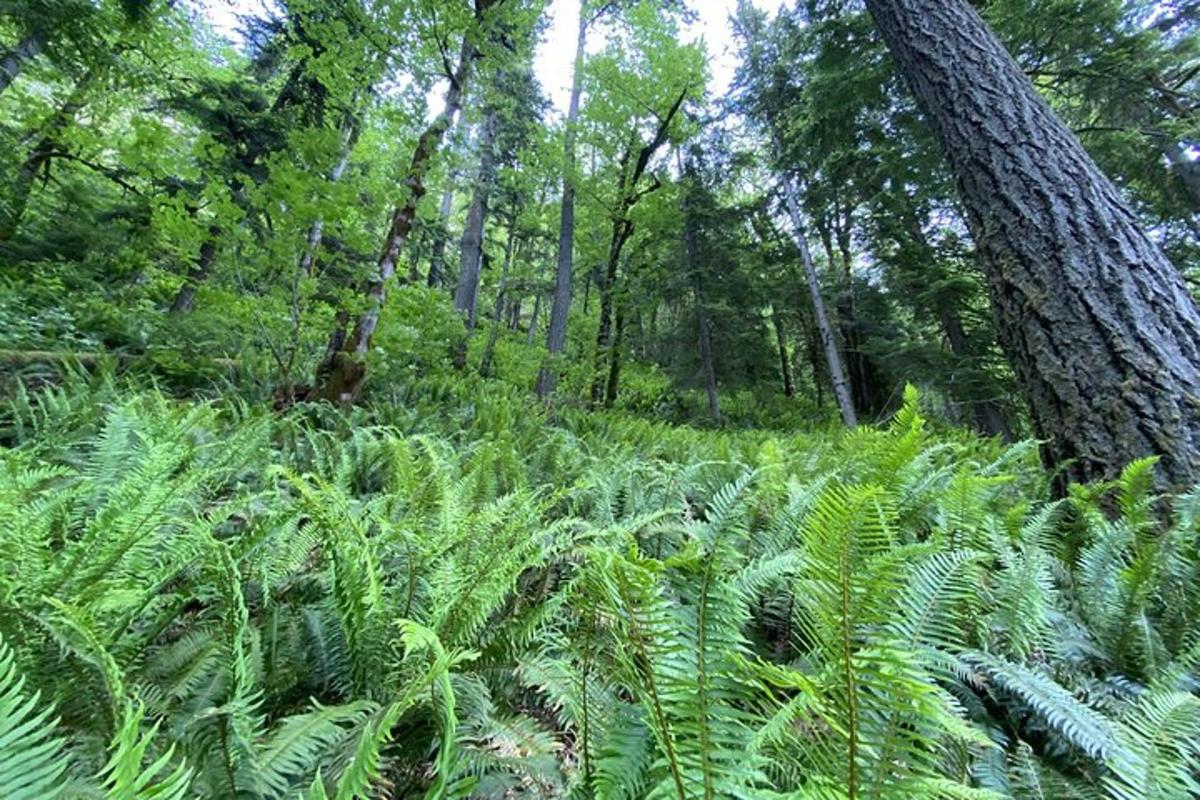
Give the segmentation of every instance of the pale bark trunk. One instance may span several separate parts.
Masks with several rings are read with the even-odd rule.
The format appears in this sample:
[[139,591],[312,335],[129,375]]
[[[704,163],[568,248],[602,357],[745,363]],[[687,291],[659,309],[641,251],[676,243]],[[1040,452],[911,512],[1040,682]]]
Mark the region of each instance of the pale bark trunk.
[[964,0],[866,0],[879,29],[940,140],[958,184],[988,277],[1002,342],[1028,398],[1039,435],[1049,440],[1044,456],[1076,480],[1113,477],[1132,459],[1161,454],[1160,478],[1166,485],[1192,485],[1200,475],[1200,313],[1184,282],[1068,128],[1057,118],[973,8]]
[[481,153],[479,170],[462,237],[459,278],[454,301],[455,309],[463,316],[469,333],[474,331],[477,324],[477,300],[482,268],[484,234],[491,188],[495,177],[494,141],[497,119],[494,111],[489,111],[480,134],[479,145]]
[[850,385],[844,369],[822,295],[819,280],[807,240],[800,209],[791,180],[788,176],[783,176],[783,184],[786,206],[793,226],[795,243],[799,249],[811,300],[815,323],[821,343],[834,394],[845,426],[852,427],[858,424],[856,411],[853,404]]
[[[353,120],[343,128],[339,160],[328,175],[328,181],[332,184],[338,183],[346,171],[357,136],[359,126],[357,120]],[[300,272],[307,277],[312,274],[317,254],[320,248],[324,230],[325,221],[323,217],[319,217],[313,221],[308,234],[305,248],[299,263]]]
[[40,54],[45,45],[45,35],[40,31],[33,31],[26,36],[11,50],[6,53],[0,61],[0,94],[2,94],[20,74],[26,64]]
[[1200,210],[1200,161],[1190,158],[1185,144],[1177,141],[1165,141],[1162,146],[1163,152],[1170,166],[1172,173],[1177,176],[1184,185],[1192,199],[1196,208]]
[[681,255],[683,270],[690,282],[697,316],[697,342],[708,408],[709,417],[714,420],[720,420],[719,399],[715,371],[710,323],[704,303],[701,276],[699,272],[695,222],[691,211],[690,194],[695,180],[691,162],[684,166],[682,152],[676,151],[678,168],[685,179],[681,198],[682,228],[682,242]]
[[454,189],[452,177],[448,176],[447,184],[442,196],[439,212],[439,226],[433,243],[427,285],[431,288],[439,288],[445,283],[445,254],[449,236],[449,226],[453,211]]
[[573,265],[573,249],[575,218],[575,200],[576,138],[581,96],[588,21],[584,4],[580,3],[577,42],[573,71],[573,82],[565,128],[564,145],[563,185],[558,246],[556,278],[547,337],[547,360],[540,370],[536,386],[536,395],[543,401],[553,395],[557,384],[557,366],[551,362],[565,348],[572,291]]

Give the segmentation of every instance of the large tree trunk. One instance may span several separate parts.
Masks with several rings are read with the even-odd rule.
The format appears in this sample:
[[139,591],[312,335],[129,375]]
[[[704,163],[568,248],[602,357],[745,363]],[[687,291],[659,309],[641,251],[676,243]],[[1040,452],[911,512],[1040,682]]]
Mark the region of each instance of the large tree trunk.
[[6,53],[0,61],[0,94],[2,94],[20,74],[26,64],[40,54],[45,45],[45,35],[40,31],[35,30],[28,34],[12,49]]
[[794,239],[800,253],[811,300],[814,318],[824,354],[834,393],[845,426],[853,427],[858,424],[857,415],[851,396],[851,388],[839,353],[832,326],[827,313],[811,251],[808,245],[800,209],[790,177],[784,176],[783,185],[787,209],[793,225]]
[[964,0],[865,0],[881,32],[939,138],[958,183],[986,269],[1001,340],[1028,397],[1039,435],[1049,440],[1044,454],[1049,462],[1066,465],[1067,477],[1082,480],[1113,477],[1128,461],[1151,454],[1163,455],[1160,476],[1165,483],[1184,486],[1200,479],[1200,314],[1180,275],[1140,227],[1115,188],[1043,100],[975,10]]
[[557,258],[557,269],[547,337],[547,360],[540,370],[535,389],[538,399],[547,400],[555,391],[558,374],[554,359],[565,348],[572,291],[576,187],[575,182],[577,125],[579,115],[588,22],[585,4],[581,3],[580,7],[572,89],[569,103],[564,140],[563,185]]
[[464,318],[469,333],[475,330],[477,322],[477,299],[482,270],[484,234],[491,188],[495,177],[494,141],[497,123],[496,112],[488,111],[479,138],[480,165],[461,241],[460,270],[454,301],[455,308]]
[[[419,202],[427,191],[425,179],[431,164],[445,136],[462,106],[465,91],[477,51],[471,41],[471,34],[466,34],[463,39],[457,66],[449,82],[442,111],[419,138],[413,154],[405,183],[407,194],[406,202],[394,211],[376,271],[366,287],[367,309],[359,316],[352,334],[345,338],[341,348],[327,368],[323,364],[324,380],[318,392],[321,397],[331,402],[350,403],[358,397],[366,376],[365,358],[371,344],[387,294],[388,287],[395,273],[398,257],[412,230]],[[493,4],[496,0],[476,0],[476,21]]]

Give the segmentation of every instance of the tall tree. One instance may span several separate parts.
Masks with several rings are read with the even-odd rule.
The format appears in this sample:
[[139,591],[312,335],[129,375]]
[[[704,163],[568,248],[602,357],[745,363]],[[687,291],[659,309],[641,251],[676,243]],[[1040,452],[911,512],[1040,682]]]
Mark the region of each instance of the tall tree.
[[1200,473],[1200,313],[1183,280],[1073,134],[1051,110],[976,11],[964,0],[865,0],[880,31],[938,137],[956,177],[986,269],[1002,343],[1025,390],[1038,432],[1049,441],[1044,454],[1054,463],[1067,463],[1067,475],[1080,479],[1114,476],[1127,462],[1151,454],[1162,455],[1161,478],[1172,484],[1191,483]]
[[[396,271],[397,260],[413,228],[419,203],[427,191],[425,178],[443,140],[462,106],[474,63],[479,53],[476,43],[479,30],[468,30],[464,33],[456,66],[451,69],[447,63],[448,86],[441,112],[419,137],[411,159],[404,185],[406,197],[393,213],[375,273],[368,282],[365,291],[367,307],[358,317],[352,334],[344,339],[339,350],[319,367],[318,394],[327,400],[342,403],[352,402],[360,394],[366,375],[366,359],[387,295],[388,287]],[[489,10],[504,0],[475,0],[473,22],[477,29],[483,29]]]
[[562,193],[555,280],[547,338],[547,362],[540,368],[535,390],[539,399],[546,400],[555,392],[558,374],[553,360],[565,348],[572,292],[574,253],[576,179],[576,139],[583,83],[588,28],[599,13],[592,10],[586,0],[581,0],[578,21],[571,92],[565,124]]

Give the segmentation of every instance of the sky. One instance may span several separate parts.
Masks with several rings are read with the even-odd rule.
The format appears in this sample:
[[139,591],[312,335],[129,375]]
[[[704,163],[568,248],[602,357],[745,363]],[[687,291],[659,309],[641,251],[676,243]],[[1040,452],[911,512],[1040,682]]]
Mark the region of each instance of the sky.
[[[557,111],[563,115],[568,104],[577,31],[579,0],[551,0],[549,11],[551,21],[545,39],[537,51],[535,67],[542,84]],[[708,48],[713,82],[711,89],[715,97],[721,97],[732,81],[737,66],[736,45],[728,18],[736,8],[737,0],[692,0],[687,4],[699,14],[699,21],[685,32],[685,41],[691,42],[703,37]],[[752,0],[752,4],[773,14],[784,4],[785,0]]]
[[[569,97],[578,18],[579,0],[551,0],[548,12],[551,19],[544,41],[538,47],[535,58],[535,70],[558,114],[564,114]],[[732,81],[736,67],[736,47],[728,17],[736,8],[737,0],[690,0],[688,5],[699,14],[699,20],[685,31],[685,40],[690,42],[703,38],[708,48],[713,83],[711,87],[714,96],[721,97]],[[239,16],[260,13],[265,0],[200,0],[200,5],[215,31],[234,41],[238,40]],[[786,0],[750,0],[754,5],[774,14]],[[601,42],[593,42],[590,48],[600,49]]]

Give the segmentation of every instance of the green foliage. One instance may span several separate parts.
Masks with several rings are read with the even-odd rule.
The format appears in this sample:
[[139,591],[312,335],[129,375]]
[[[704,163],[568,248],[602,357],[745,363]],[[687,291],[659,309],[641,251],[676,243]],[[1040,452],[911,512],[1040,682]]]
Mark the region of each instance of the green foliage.
[[[415,419],[381,406],[374,421],[307,406],[277,418],[229,404],[178,404],[110,381],[78,386],[69,404],[53,388],[26,394],[10,410],[0,507],[6,562],[0,577],[0,746],[13,748],[10,795],[48,796],[60,789],[90,797],[370,798],[385,793],[433,798],[1036,797],[1183,798],[1195,792],[1199,740],[1195,495],[1158,499],[1140,462],[1110,486],[1076,487],[1067,503],[1046,501],[1026,448],[932,433],[914,392],[888,427],[820,437],[673,428],[620,414],[567,414],[552,429],[518,397],[480,402],[468,388],[427,384],[407,396],[415,408],[435,396],[439,409]],[[70,424],[48,425],[56,408]]]

